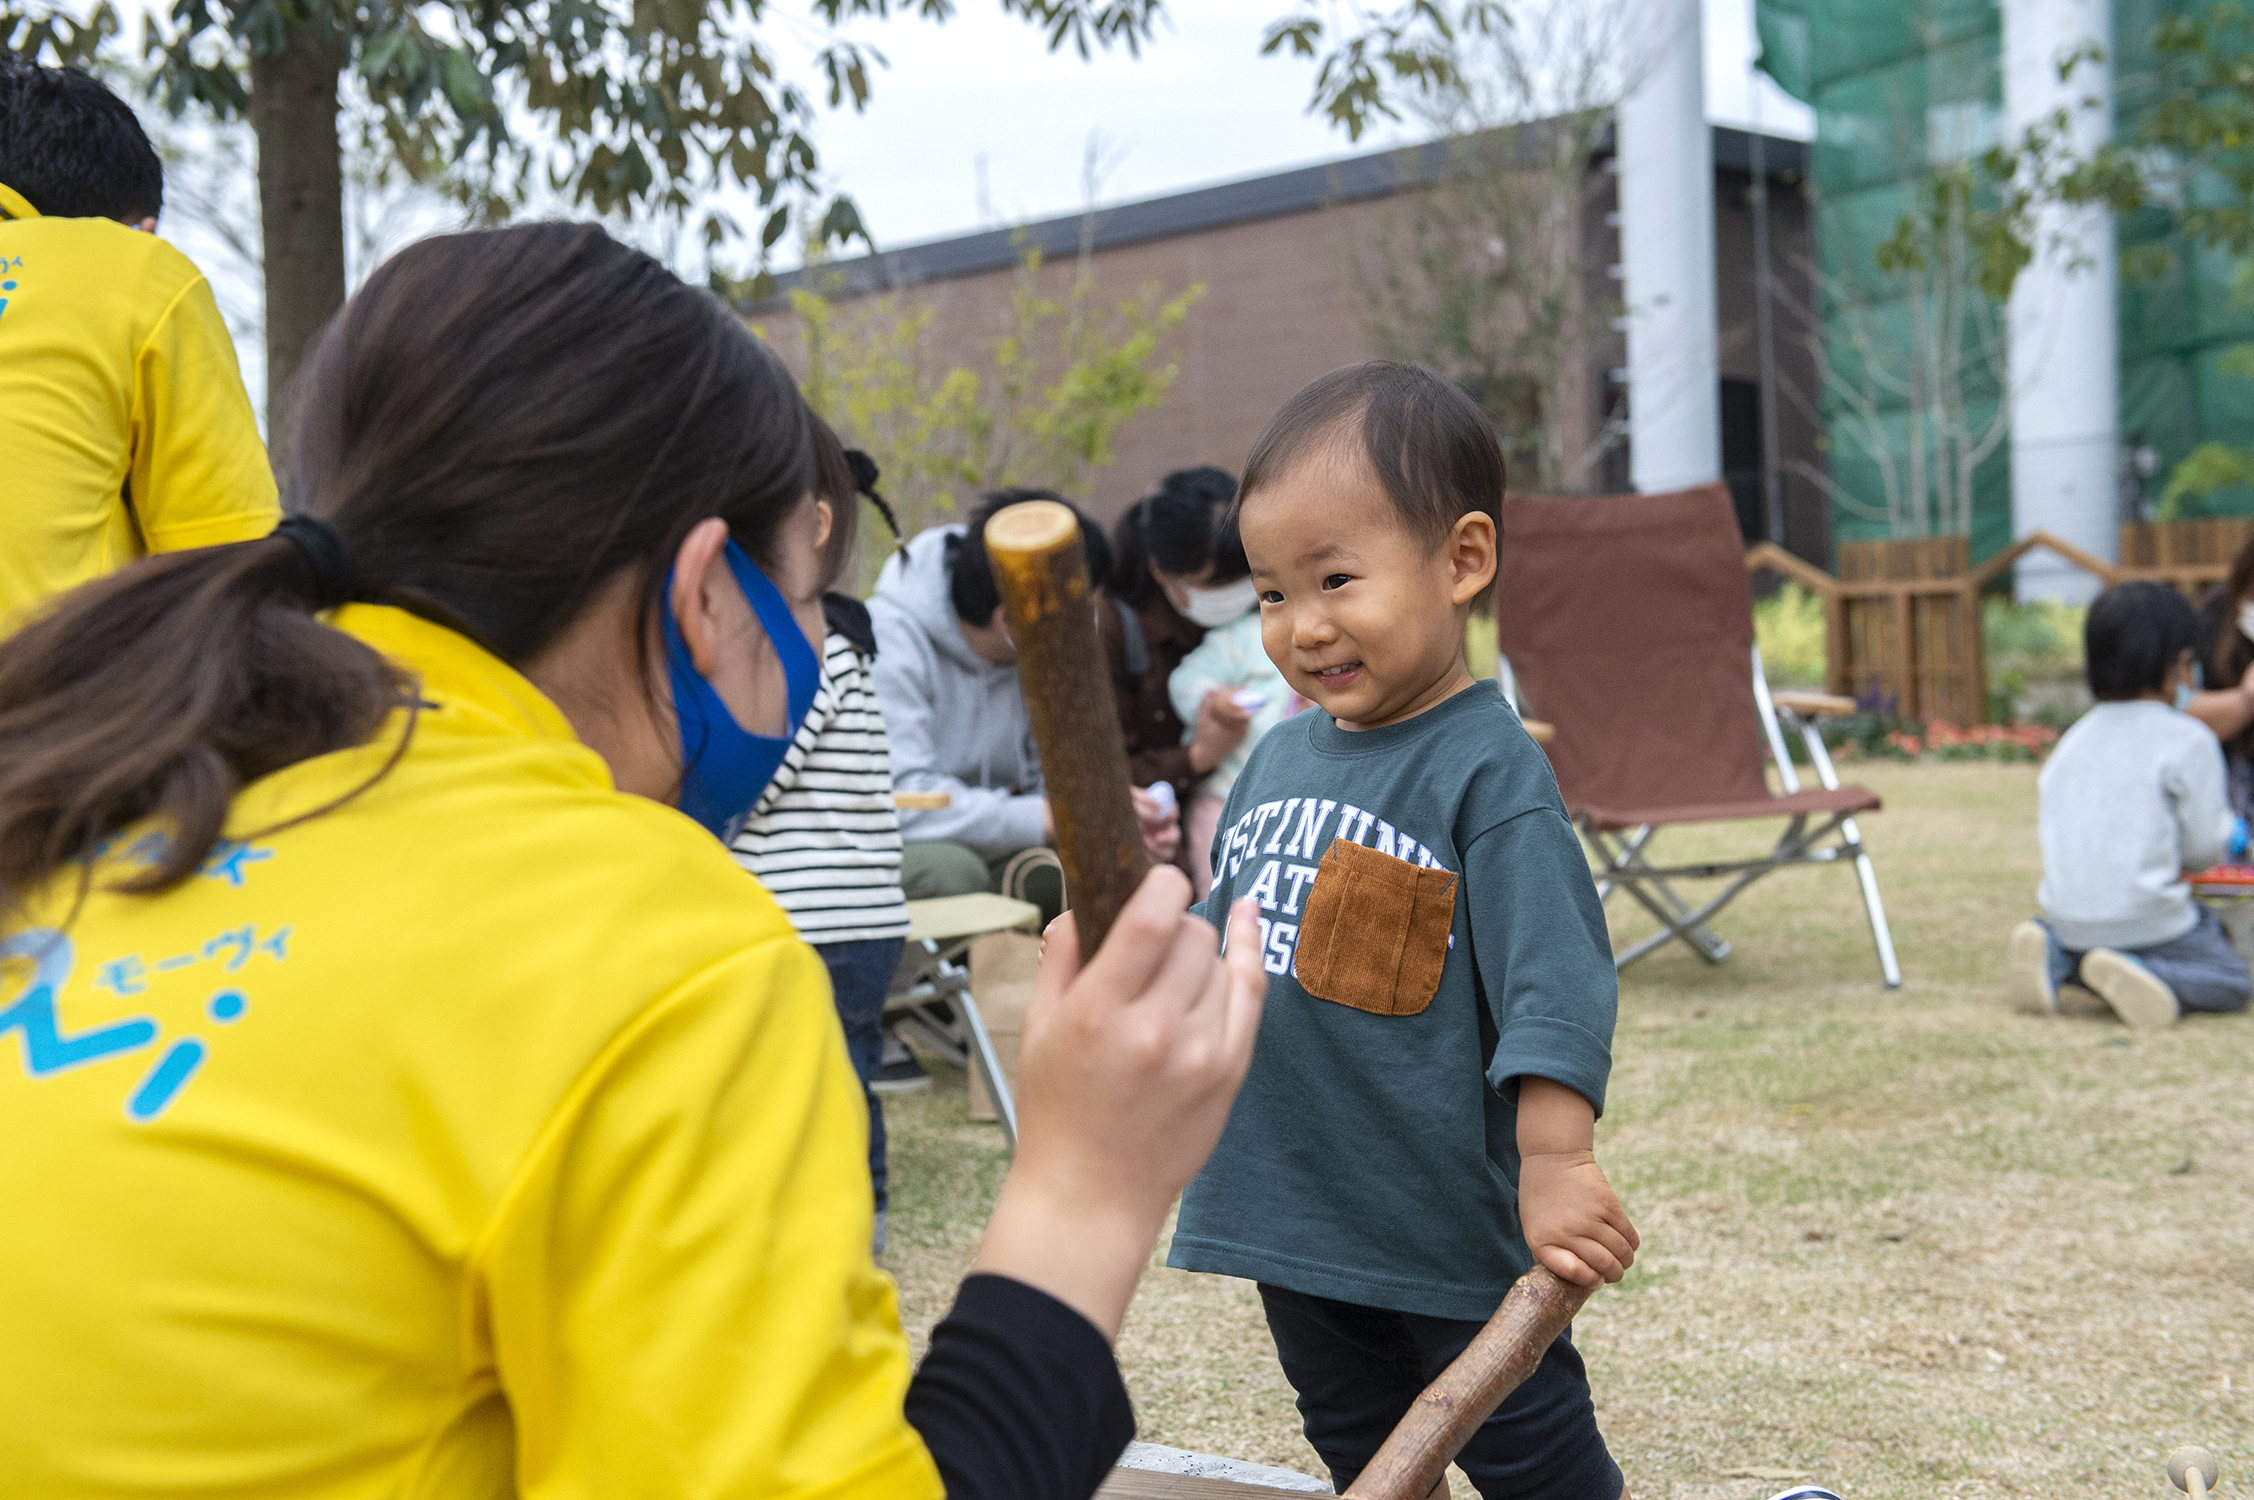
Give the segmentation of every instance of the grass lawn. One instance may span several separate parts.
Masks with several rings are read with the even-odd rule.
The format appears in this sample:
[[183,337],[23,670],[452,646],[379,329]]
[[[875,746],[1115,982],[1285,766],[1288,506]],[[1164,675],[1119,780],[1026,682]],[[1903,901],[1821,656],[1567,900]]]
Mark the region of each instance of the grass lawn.
[[[2254,1018],[2196,1018],[2164,1033],[2134,1035],[2103,1018],[2039,1021],[2009,1014],[2001,999],[2003,936],[2033,905],[2035,773],[2031,766],[1882,764],[1847,768],[1886,797],[1887,810],[1864,820],[1906,974],[1900,992],[1883,990],[1850,872],[1787,870],[1758,885],[1713,925],[1738,951],[1715,967],[1675,943],[1625,975],[1610,1102],[1598,1148],[1644,1237],[1643,1255],[1622,1286],[1601,1291],[1577,1324],[1608,1438],[1637,1496],[1757,1499],[1802,1474],[1853,1497],[2166,1496],[2159,1458],[2176,1443],[2199,1442],[2222,1454],[2226,1495],[2254,1472]],[[1163,1247],[1129,1317],[1120,1355],[1147,1440],[1315,1472],[1249,1284],[1162,1269]],[[959,1074],[892,1104],[892,1254],[912,1335],[944,1313],[1006,1165],[995,1127],[968,1124]],[[1755,829],[1663,834],[1653,852],[1663,860],[1757,845]],[[1616,941],[1650,930],[1620,897]]]

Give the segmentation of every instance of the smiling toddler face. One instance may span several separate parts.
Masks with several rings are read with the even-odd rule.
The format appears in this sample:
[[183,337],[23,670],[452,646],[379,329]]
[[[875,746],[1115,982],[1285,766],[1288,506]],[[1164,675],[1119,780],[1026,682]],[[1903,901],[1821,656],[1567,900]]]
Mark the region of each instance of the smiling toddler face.
[[1453,596],[1459,574],[1448,542],[1435,543],[1409,526],[1351,439],[1316,448],[1245,499],[1238,523],[1259,596],[1264,650],[1293,687],[1350,730],[1375,728],[1413,716],[1448,696],[1462,651],[1462,615]]

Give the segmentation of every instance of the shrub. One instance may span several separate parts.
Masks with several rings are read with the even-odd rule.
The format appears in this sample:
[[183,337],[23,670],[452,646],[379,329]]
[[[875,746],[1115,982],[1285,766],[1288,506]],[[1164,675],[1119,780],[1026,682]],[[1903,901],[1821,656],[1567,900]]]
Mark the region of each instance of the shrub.
[[1776,686],[1821,688],[1826,680],[1826,624],[1822,597],[1787,580],[1772,595],[1754,602],[1755,634],[1769,681]]

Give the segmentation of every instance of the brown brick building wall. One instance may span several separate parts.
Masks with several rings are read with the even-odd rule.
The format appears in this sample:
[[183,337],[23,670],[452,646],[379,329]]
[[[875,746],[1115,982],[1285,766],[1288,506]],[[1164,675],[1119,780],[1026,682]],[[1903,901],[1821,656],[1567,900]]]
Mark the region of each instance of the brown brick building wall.
[[[1155,284],[1167,297],[1200,283],[1205,293],[1165,346],[1180,370],[1164,406],[1134,417],[1115,441],[1117,463],[1092,475],[1084,499],[1108,521],[1170,469],[1208,462],[1238,472],[1257,433],[1280,404],[1317,375],[1378,353],[1357,259],[1378,254],[1436,165],[1430,149],[1375,155],[1098,213],[1090,262],[1103,307]],[[928,346],[973,355],[1007,329],[1018,254],[1030,242],[1047,252],[1038,283],[1046,295],[1062,297],[1076,274],[1084,222],[1075,218],[946,241],[825,267],[835,301],[897,289],[933,314]],[[1750,182],[1742,133],[1717,131],[1716,219],[1720,374],[1725,381],[1757,382]],[[1820,465],[1814,419],[1815,367],[1805,291],[1776,295],[1772,344],[1779,375],[1779,437],[1784,458]],[[1773,276],[1803,282],[1812,259],[1806,203],[1794,182],[1804,151],[1796,142],[1772,141],[1770,206]],[[1585,223],[1587,293],[1601,300],[1619,295],[1609,162],[1599,160]],[[1611,408],[1625,341],[1614,331],[1586,350],[1577,421],[1583,434],[1595,436]],[[1793,474],[1784,466],[1788,545],[1819,561],[1828,559],[1828,508],[1815,483]],[[787,360],[804,360],[794,314],[770,305],[751,316]],[[1627,469],[1623,437],[1587,488],[1624,488]],[[1738,475],[1736,486],[1756,523],[1760,513],[1758,475]],[[1742,454],[1751,440],[1741,431],[1733,448]]]

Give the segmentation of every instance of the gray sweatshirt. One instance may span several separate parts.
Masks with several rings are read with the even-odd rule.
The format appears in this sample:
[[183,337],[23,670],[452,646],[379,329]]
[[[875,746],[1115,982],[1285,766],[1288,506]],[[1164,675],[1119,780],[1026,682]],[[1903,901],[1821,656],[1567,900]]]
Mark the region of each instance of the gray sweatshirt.
[[2183,873],[2207,868],[2224,857],[2232,826],[2221,747],[2206,726],[2161,702],[2100,702],[2065,732],[2039,777],[2039,839],[2045,867],[2037,898],[2061,946],[2073,951],[2145,948],[2181,936],[2195,925],[2198,914]]
[[[868,606],[878,645],[872,676],[890,747],[893,783],[898,790],[947,791],[953,800],[947,809],[901,811],[900,830],[904,841],[957,840],[991,856],[1041,844],[1044,830],[1044,783],[1015,665],[996,665],[978,656],[963,635],[949,595],[944,542],[965,529],[954,525],[925,530],[906,544],[906,567],[897,554],[885,564]],[[1110,684],[1099,676],[1093,689],[1109,694]]]

